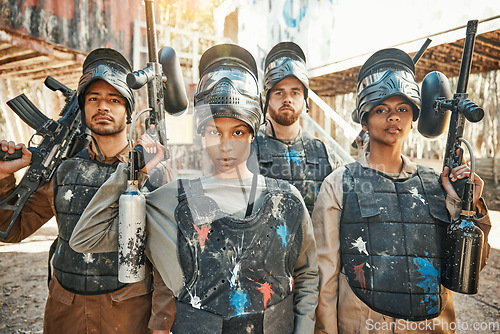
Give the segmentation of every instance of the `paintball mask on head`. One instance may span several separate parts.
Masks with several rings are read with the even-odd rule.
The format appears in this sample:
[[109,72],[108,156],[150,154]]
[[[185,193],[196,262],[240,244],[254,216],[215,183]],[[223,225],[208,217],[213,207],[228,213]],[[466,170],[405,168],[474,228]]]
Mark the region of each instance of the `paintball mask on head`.
[[403,51],[395,48],[379,50],[369,58],[361,68],[358,78],[356,108],[351,115],[354,122],[361,123],[365,114],[369,112],[375,107],[392,96],[402,96],[408,99],[413,108],[413,122],[418,119],[421,102],[420,91],[415,79],[415,69],[414,64],[410,56]]
[[230,44],[220,44],[209,49],[201,56],[199,68],[200,79],[194,99],[195,113],[198,134],[203,133],[205,123],[211,119],[221,117],[229,117],[243,121],[251,127],[255,136],[262,121],[261,101],[257,83],[257,68],[253,56],[246,50],[236,45]]
[[85,122],[84,107],[86,90],[90,84],[98,80],[103,80],[112,86],[126,99],[127,103],[126,109],[127,111],[127,123],[131,122],[131,116],[135,106],[135,100],[134,91],[127,85],[126,78],[127,74],[131,72],[132,69],[129,63],[118,51],[107,48],[100,48],[92,51],[85,60],[83,66],[83,74],[80,79],[77,91],[79,106],[82,112],[82,116],[83,122]]
[[306,66],[306,58],[301,48],[296,44],[292,42],[280,42],[271,49],[266,57],[265,63],[264,86],[264,90],[266,98],[266,103],[264,109],[264,114],[267,110],[270,90],[283,79],[290,76],[294,77],[301,82],[304,87],[304,98],[306,102],[306,109],[307,107],[307,103],[309,83]]

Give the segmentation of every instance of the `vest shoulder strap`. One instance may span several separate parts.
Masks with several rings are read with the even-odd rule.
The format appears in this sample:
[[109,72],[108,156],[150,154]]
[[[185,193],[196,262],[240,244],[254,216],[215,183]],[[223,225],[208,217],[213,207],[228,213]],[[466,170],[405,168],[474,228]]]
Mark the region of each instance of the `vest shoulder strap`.
[[[304,149],[305,158],[307,163],[314,164],[319,164],[319,158],[321,153],[327,154],[325,146],[323,142],[318,139],[313,137],[308,133],[303,131],[301,135],[302,137],[302,142]],[[321,149],[324,152],[320,152]]]
[[77,157],[79,157],[83,159],[90,159],[90,154],[88,150],[88,148],[86,148],[82,150],[75,155]]
[[450,221],[447,210],[443,208],[443,201],[435,200],[430,200],[433,199],[445,198],[446,195],[444,190],[440,183],[436,181],[437,176],[435,171],[429,167],[418,165],[417,168],[417,172],[421,180],[424,191],[428,199],[429,211],[433,217],[447,223]]
[[266,187],[268,192],[276,191],[280,191],[289,192],[291,191],[290,185],[288,181],[279,179],[265,177]]
[[264,163],[271,163],[273,160],[272,155],[272,151],[269,144],[269,139],[270,139],[266,133],[262,130],[259,130],[259,131],[255,139],[256,147],[256,151],[258,158],[259,162]]
[[179,179],[178,182],[178,201],[181,202],[181,201],[194,196],[200,196],[204,194],[203,185],[202,187],[201,179],[199,178],[197,179],[192,180],[186,179]]
[[[362,175],[365,171],[363,167],[358,161],[345,165],[346,169],[344,173],[344,179],[349,179],[344,181],[344,187],[348,185],[353,188],[349,190],[356,192],[358,200],[359,205],[361,210],[361,216],[364,218],[372,217],[380,214],[380,210],[378,205],[373,199],[375,198],[374,195],[373,185],[369,182],[363,183],[353,181],[358,177]],[[346,193],[349,189],[344,189],[344,193]]]

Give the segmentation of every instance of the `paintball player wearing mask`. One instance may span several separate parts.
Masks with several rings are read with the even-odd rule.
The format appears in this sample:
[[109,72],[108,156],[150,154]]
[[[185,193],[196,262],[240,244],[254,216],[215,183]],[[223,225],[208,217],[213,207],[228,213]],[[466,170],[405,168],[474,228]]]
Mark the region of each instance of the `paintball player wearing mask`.
[[302,131],[300,124],[300,114],[308,109],[307,103],[309,82],[307,73],[305,56],[301,48],[293,42],[280,42],[271,49],[265,60],[264,90],[265,98],[264,114],[266,115],[266,125],[258,132],[254,145],[261,174],[268,177],[286,180],[295,186],[300,192],[303,197],[310,215],[322,182],[340,163],[340,158],[334,153],[329,151],[323,142]]
[[[411,58],[400,49],[384,49],[373,54],[361,68],[358,79],[356,108],[353,112],[353,120],[361,124],[364,130],[369,132],[369,150],[357,161],[335,170],[323,183],[313,214],[313,225],[318,248],[320,275],[320,290],[315,333],[385,333],[389,332],[420,333],[452,333],[456,324],[452,293],[439,283],[444,257],[443,245],[446,229],[452,218],[457,218],[461,208],[461,202],[449,180],[448,175],[454,180],[469,177],[469,168],[465,165],[458,166],[451,171],[446,167],[440,178],[432,169],[414,163],[402,153],[402,146],[419,114],[421,103],[420,91],[415,79],[415,69]],[[487,235],[491,226],[484,202],[480,198],[484,182],[476,175],[474,203],[478,223],[485,235],[481,268],[486,264],[489,251]]]
[[[51,248],[50,256],[55,274],[50,278],[49,292],[44,315],[44,333],[148,333],[148,322],[152,329],[168,330],[174,318],[175,308],[173,297],[163,284],[159,276],[155,279],[154,306],[152,311],[152,277],[149,273],[143,281],[131,284],[124,284],[118,281],[117,251],[100,254],[81,254],[72,250],[68,242],[74,227],[83,211],[96,191],[115,170],[117,164],[128,160],[127,124],[134,109],[135,99],[134,92],[126,85],[126,76],[131,70],[129,63],[120,53],[112,49],[96,49],[87,56],[83,65],[83,74],[80,79],[77,93],[79,106],[82,111],[82,120],[91,132],[92,142],[74,157],[66,160],[58,167],[51,181],[36,191],[29,199],[6,241],[19,242],[33,233],[55,215],[58,226],[58,236]],[[30,164],[31,152],[22,144],[1,141],[2,150],[12,153],[22,147],[22,159],[0,162],[0,198],[5,198],[15,186],[14,172]],[[9,214],[0,217],[0,227],[9,222]],[[138,143],[148,144],[152,138],[142,137]],[[172,173],[162,164],[161,169],[172,179]],[[163,151],[163,147],[158,144],[158,151]],[[154,166],[144,167],[150,170]]]
[[[197,129],[213,167],[211,174],[198,179],[172,182],[146,195],[147,207],[147,237],[146,252],[162,276],[165,283],[175,293],[177,310],[172,333],[312,333],[317,296],[317,258],[311,223],[300,193],[286,182],[251,173],[247,166],[252,140],[262,121],[255,60],[249,52],[237,45],[223,44],[208,49],[200,59],[200,79],[194,100]],[[69,243],[79,251],[104,252],[117,250],[116,213],[105,209],[115,203],[126,186],[126,169],[124,164],[99,190],[75,229]],[[91,204],[99,203],[100,208]]]

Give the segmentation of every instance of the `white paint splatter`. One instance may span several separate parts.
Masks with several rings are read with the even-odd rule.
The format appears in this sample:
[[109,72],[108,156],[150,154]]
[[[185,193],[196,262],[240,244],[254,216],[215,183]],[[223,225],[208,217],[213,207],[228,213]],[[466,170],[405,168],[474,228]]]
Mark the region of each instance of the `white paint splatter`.
[[413,198],[420,200],[423,204],[426,204],[425,197],[424,197],[419,193],[417,188],[416,187],[412,187],[409,191]]
[[84,252],[83,257],[84,262],[89,263],[93,263],[94,261],[93,254],[91,253],[85,253]]
[[191,296],[191,305],[193,308],[200,309],[201,307],[201,299],[197,296]]
[[63,197],[66,201],[70,201],[73,196],[72,190],[70,189],[68,190],[67,190]]
[[277,195],[273,195],[271,198],[273,204],[272,215],[273,217],[277,217],[281,216],[281,210],[279,205],[280,205],[282,197]]
[[289,285],[290,291],[293,291],[293,286],[294,280],[292,275],[290,276],[289,277]]
[[187,287],[186,286],[186,291],[187,291],[190,297],[190,303],[193,308],[200,309],[201,307],[201,300],[195,293],[194,295],[192,294],[191,293]]
[[351,243],[354,246],[351,248],[357,248],[360,253],[365,253],[363,254],[369,255],[366,248],[366,243],[368,242],[363,241],[362,237],[359,237],[355,242]]
[[83,169],[81,168],[79,169],[83,172],[80,175],[84,178],[88,180],[91,180],[95,178],[96,177],[96,173],[98,173],[98,166],[96,165],[88,165],[86,163]]
[[230,280],[231,286],[234,287],[236,286],[236,283],[238,279],[239,272],[241,268],[241,263],[239,262],[237,263],[236,263],[233,269],[234,270],[230,270],[232,276]]

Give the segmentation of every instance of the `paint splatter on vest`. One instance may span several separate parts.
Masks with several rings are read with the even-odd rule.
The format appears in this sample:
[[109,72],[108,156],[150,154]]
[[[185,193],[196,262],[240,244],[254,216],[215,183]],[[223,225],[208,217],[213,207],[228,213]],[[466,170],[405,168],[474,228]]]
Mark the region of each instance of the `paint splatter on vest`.
[[[272,314],[273,322],[291,321],[293,331],[293,270],[302,245],[302,224],[303,208],[299,199],[282,188],[289,189],[289,185],[283,181],[266,179],[269,192],[257,212],[245,219],[237,219],[222,211],[212,199],[204,195],[200,179],[192,181],[186,180],[179,181],[179,203],[175,212],[178,229],[179,259],[183,270],[185,287],[178,297],[179,306],[174,327],[178,330],[187,330],[189,315],[194,312],[200,317],[206,317],[206,325],[216,316],[221,316],[221,332],[240,332],[243,327],[251,333],[259,333],[258,328],[266,327],[265,319]],[[219,332],[217,328],[210,328],[210,332]],[[283,324],[284,328],[288,328],[291,324]],[[278,313],[284,319],[279,319]],[[219,326],[215,324],[206,326]]]
[[418,171],[408,179],[393,179],[370,168],[364,168],[358,163],[347,164],[343,179],[343,206],[340,229],[341,255],[342,266],[350,286],[355,294],[372,309],[386,315],[415,321],[433,318],[440,314],[445,304],[445,294],[440,283],[441,264],[443,257],[442,247],[449,218],[445,203],[445,194],[434,172],[429,168],[418,166]]
[[67,290],[75,293],[87,295],[108,293],[122,288],[125,284],[118,282],[117,252],[101,253],[79,253],[72,250],[68,243],[74,228],[84,210],[98,189],[116,169],[116,165],[104,164],[88,158],[88,154],[85,149],[76,157],[66,160],[58,167],[54,179],[55,203],[59,233],[53,259],[54,273],[60,284]]

